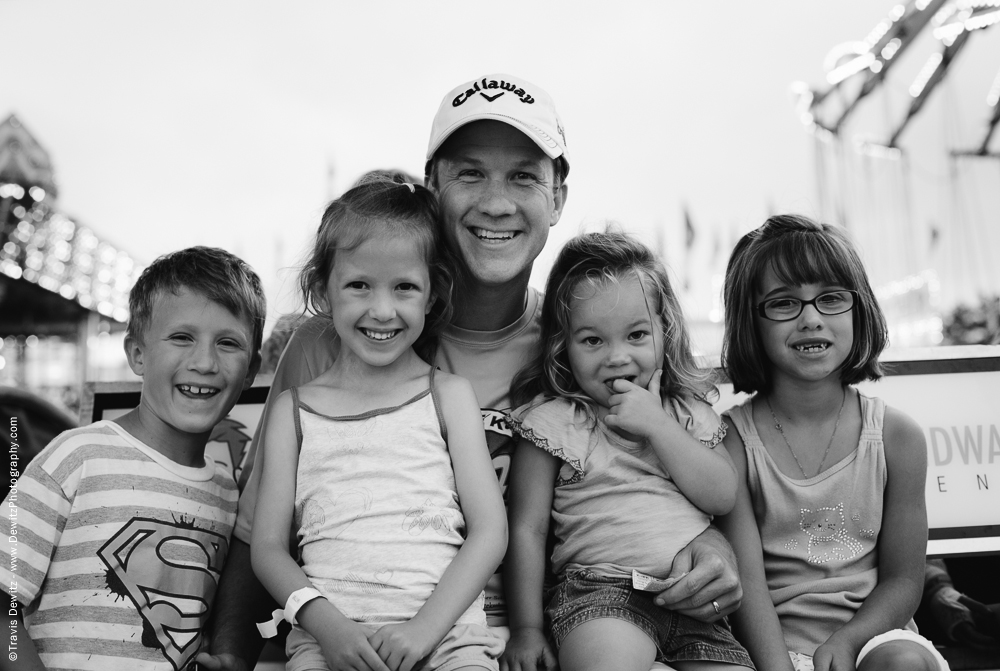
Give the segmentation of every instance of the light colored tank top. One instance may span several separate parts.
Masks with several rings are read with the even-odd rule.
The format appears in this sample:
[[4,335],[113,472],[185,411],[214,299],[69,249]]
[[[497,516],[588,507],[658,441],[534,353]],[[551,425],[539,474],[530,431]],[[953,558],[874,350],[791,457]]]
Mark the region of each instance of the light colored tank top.
[[764,446],[754,424],[750,400],[727,411],[745,446],[748,468],[748,484],[762,544],[767,583],[789,650],[812,656],[819,645],[852,618],[877,583],[877,542],[883,515],[883,494],[887,479],[883,438],[884,402],[859,394],[863,424],[858,448],[822,473],[805,480],[792,479],[780,472]]
[[[562,461],[553,496],[552,514],[555,542],[551,560],[556,576],[585,567],[601,576],[631,578],[633,570],[664,579],[670,572],[675,555],[708,527],[711,517],[686,498],[668,473],[647,440],[638,442],[624,439],[600,422],[595,425],[567,399],[539,397],[513,412],[511,422],[515,433]],[[667,396],[662,409],[708,449],[724,450],[725,426],[709,404],[698,399]]]
[[[409,621],[430,596],[463,543],[466,529],[456,490],[454,474],[441,417],[433,396],[433,374],[430,388],[398,406],[346,417],[331,417],[315,411],[293,397],[301,444],[296,481],[295,514],[301,566],[314,585],[348,618],[374,625]],[[482,594],[458,620],[458,624],[486,624]]]

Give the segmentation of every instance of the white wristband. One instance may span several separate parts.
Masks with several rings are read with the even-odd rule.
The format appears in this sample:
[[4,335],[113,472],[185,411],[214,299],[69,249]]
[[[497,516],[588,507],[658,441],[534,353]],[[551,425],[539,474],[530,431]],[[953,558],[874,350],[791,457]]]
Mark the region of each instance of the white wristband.
[[277,627],[284,618],[284,613],[283,609],[276,609],[272,611],[271,619],[265,622],[256,623],[257,628],[261,636],[266,639],[274,638],[278,632]]
[[306,587],[295,591],[290,594],[285,604],[284,613],[285,620],[292,624],[297,624],[296,616],[299,610],[307,603],[317,598],[323,598],[323,595],[317,590],[311,587]]

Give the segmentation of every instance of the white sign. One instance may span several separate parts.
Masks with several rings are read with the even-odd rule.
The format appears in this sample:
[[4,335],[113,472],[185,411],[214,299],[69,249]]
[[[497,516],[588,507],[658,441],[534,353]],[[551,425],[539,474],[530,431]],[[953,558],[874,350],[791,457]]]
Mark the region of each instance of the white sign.
[[[894,352],[893,360],[888,360],[889,374],[878,382],[858,384],[859,390],[867,395],[880,397],[888,404],[908,414],[922,426],[927,443],[928,463],[926,494],[929,529],[928,555],[1000,552],[1000,346],[932,348]],[[747,395],[733,393],[729,382],[720,385],[721,398],[714,407],[721,411],[743,402]]]
[[[258,375],[252,388],[242,393],[237,403],[226,417],[216,425],[206,446],[206,454],[215,461],[226,465],[231,469],[234,478],[239,484],[243,459],[264,408],[264,404],[271,380],[272,375]],[[83,407],[81,411],[81,420],[86,423],[104,419],[113,419],[124,414],[138,405],[142,381],[130,382],[88,383],[85,388]]]

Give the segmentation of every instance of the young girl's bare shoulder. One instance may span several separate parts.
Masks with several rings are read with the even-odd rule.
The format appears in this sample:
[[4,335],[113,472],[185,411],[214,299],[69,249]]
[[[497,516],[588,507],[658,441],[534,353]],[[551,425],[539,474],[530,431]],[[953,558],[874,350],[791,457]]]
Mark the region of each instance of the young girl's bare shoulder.
[[437,370],[435,373],[435,385],[438,393],[444,402],[453,401],[467,401],[470,399],[478,406],[475,393],[471,384],[466,378],[458,375]]
[[280,392],[274,400],[272,406],[275,410],[279,408],[287,408],[291,407],[293,400],[291,389],[287,389]]
[[885,446],[887,458],[897,455],[901,457],[905,455],[909,458],[919,455],[926,459],[926,441],[923,430],[919,424],[911,416],[898,409],[886,404],[883,421],[883,441]]
[[747,460],[744,441],[734,421],[728,411],[722,413],[721,420],[726,429],[725,435],[721,442],[740,471],[745,470],[745,465]]

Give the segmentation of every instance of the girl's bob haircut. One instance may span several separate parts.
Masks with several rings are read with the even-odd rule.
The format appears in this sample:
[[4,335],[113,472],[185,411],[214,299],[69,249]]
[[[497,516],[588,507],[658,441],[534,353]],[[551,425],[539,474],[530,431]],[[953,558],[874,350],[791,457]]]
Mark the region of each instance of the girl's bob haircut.
[[770,267],[781,282],[789,286],[811,284],[838,285],[858,292],[858,301],[852,309],[854,339],[852,349],[839,370],[842,384],[855,384],[864,380],[878,380],[884,373],[878,358],[888,343],[886,320],[873,292],[861,259],[848,236],[842,229],[828,224],[821,224],[801,215],[778,215],[770,218],[759,228],[743,236],[736,245],[729,260],[724,285],[725,331],[721,358],[723,367],[737,392],[768,393],[772,386],[771,367],[758,333],[756,307],[765,273]]
[[423,255],[428,265],[433,303],[425,321],[424,328],[413,349],[426,360],[432,360],[436,336],[449,321],[452,313],[452,294],[455,264],[442,239],[437,201],[433,194],[421,185],[396,181],[376,175],[363,180],[327,206],[316,235],[312,251],[300,271],[299,283],[308,313],[330,317],[327,299],[327,287],[338,251],[350,251],[371,240],[404,237],[410,238]]
[[665,268],[647,247],[624,233],[608,231],[581,235],[568,241],[557,257],[547,281],[541,321],[542,348],[540,354],[515,377],[510,391],[515,408],[540,396],[544,399],[559,397],[569,400],[592,420],[596,419],[595,402],[585,394],[573,376],[567,349],[572,303],[582,283],[598,287],[619,283],[623,280],[637,278],[643,288],[651,314],[659,315],[663,328],[664,350],[662,364],[661,397],[680,396],[704,398],[717,392],[711,381],[712,371],[699,368],[692,354],[681,306],[670,284]]

